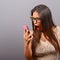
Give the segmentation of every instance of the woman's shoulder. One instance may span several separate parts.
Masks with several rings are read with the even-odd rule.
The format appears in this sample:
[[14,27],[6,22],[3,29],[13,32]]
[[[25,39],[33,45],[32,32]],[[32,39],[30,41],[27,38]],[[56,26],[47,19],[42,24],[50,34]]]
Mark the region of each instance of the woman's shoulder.
[[53,30],[57,38],[58,37],[60,40],[60,26],[58,25],[54,28],[53,29]]
[[60,26],[56,26],[56,32],[58,40],[60,41]]
[[59,30],[60,32],[60,26],[56,26],[57,30]]
[[56,30],[57,34],[59,34],[60,36],[60,26],[56,26]]
[[52,29],[54,30],[52,31],[59,32],[60,30],[60,26],[58,25]]
[[57,37],[59,45],[60,47],[60,26],[55,27],[57,28],[57,32],[56,30],[57,34]]

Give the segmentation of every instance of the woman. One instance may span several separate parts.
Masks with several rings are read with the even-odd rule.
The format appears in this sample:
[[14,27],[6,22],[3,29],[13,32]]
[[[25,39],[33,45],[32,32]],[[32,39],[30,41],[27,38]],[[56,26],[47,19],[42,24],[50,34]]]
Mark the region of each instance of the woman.
[[32,31],[26,30],[24,30],[24,52],[26,60],[58,60],[58,56],[60,52],[60,36],[59,38],[60,34],[60,27],[55,25],[53,21],[50,9],[46,6],[42,4],[39,5],[34,7],[31,11],[31,16],[32,26],[33,30]]

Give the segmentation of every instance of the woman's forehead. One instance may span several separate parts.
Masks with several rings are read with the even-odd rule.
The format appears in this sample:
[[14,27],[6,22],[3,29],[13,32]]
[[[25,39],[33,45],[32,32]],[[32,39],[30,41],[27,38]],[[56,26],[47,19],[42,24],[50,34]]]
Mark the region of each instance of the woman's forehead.
[[33,17],[40,17],[39,13],[36,11],[34,12],[33,13]]

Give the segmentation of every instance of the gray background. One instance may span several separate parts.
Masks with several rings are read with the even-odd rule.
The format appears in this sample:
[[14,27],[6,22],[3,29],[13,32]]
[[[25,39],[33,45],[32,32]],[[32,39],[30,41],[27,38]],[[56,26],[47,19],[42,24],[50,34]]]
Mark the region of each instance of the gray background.
[[48,6],[51,10],[53,16],[54,22],[57,24],[55,25],[60,25],[60,0],[0,0],[0,60],[25,60],[24,55],[24,46],[23,31],[23,25],[26,24],[30,27],[31,30],[31,22],[29,16],[30,18],[30,12],[33,7],[39,4],[44,4]]

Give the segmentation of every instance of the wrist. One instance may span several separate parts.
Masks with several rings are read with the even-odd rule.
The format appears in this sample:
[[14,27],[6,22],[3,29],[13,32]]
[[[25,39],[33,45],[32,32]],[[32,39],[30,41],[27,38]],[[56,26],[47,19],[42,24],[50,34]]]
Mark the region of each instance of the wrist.
[[23,46],[28,47],[31,42],[31,40],[26,41],[25,39],[24,44],[25,45]]

